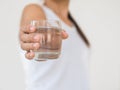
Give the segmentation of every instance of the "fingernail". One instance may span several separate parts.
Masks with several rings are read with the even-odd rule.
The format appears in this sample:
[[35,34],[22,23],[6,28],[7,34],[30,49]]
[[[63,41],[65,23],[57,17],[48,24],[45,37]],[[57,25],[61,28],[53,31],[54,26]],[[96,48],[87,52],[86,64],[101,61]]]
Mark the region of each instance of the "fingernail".
[[35,43],[34,45],[33,43],[34,50],[38,50],[39,48],[39,43]]
[[37,35],[35,35],[34,38],[35,41],[39,41],[39,36]]
[[31,57],[33,57],[33,54],[31,53],[28,55]]
[[33,57],[33,53],[32,52],[34,51],[30,50],[29,57]]
[[34,26],[30,26],[30,30],[32,33],[35,29],[35,27]]
[[38,43],[36,43],[32,45],[34,46],[32,47],[36,48],[38,45]]

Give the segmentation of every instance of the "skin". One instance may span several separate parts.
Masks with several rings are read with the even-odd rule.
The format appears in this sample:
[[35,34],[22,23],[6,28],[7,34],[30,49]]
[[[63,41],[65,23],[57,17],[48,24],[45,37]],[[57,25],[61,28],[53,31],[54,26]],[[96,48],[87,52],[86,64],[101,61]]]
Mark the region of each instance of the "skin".
[[[40,35],[38,35],[35,33],[34,33],[36,30],[36,28],[32,26],[27,25],[27,28],[25,29],[20,29],[19,35],[21,48],[26,51],[27,51],[25,55],[26,58],[30,60],[34,58],[35,55],[33,51],[31,50],[36,50],[40,48],[39,41],[40,43]],[[20,27],[24,26],[32,20],[46,20],[45,14],[44,13],[41,7],[39,6],[41,5],[32,4],[25,6],[25,7],[22,14]],[[72,26],[72,24],[70,20],[68,18],[68,10],[69,0],[46,0],[45,3],[46,6],[53,10],[56,14],[57,15],[64,21],[67,25]],[[62,37],[63,39],[67,39],[68,38],[68,34],[67,34],[64,29],[62,32]]]

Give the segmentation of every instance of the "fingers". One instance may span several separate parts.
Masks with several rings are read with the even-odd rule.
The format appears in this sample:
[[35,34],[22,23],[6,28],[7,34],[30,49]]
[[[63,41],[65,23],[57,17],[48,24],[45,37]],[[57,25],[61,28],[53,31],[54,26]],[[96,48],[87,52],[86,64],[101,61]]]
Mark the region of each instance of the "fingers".
[[[38,34],[33,33],[29,34],[24,34],[20,36],[21,42],[20,40],[21,46],[22,49],[27,51],[32,50],[36,50],[40,48],[40,43],[39,45],[40,41],[40,35]],[[68,34],[64,31],[62,31],[62,38],[64,39],[68,38]]]
[[24,33],[20,35],[20,40],[23,42],[28,43],[35,42],[33,43],[37,42],[40,42],[40,34],[35,33],[27,34]]
[[29,26],[24,26],[20,28],[21,32],[26,33],[31,33],[36,31],[36,28],[33,26],[27,25]]
[[68,37],[67,31],[66,33],[65,30],[62,30],[62,37],[63,39],[67,39]]
[[33,51],[30,51],[26,53],[25,56],[26,58],[30,60],[34,58],[35,54]]
[[24,50],[28,51],[32,50],[36,50],[40,48],[40,44],[38,43],[27,43],[21,42],[21,48]]
[[22,27],[19,34],[19,38],[21,42],[28,43],[30,43],[33,42],[31,43],[38,42],[40,41],[40,34],[32,33],[36,31],[36,28],[33,26],[27,25],[29,26]]

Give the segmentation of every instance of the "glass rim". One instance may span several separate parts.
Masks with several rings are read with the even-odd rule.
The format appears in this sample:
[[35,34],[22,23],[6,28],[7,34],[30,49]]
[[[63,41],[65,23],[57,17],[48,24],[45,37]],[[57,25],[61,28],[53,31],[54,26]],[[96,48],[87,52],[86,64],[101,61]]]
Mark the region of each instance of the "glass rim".
[[46,19],[42,20],[33,20],[29,22],[56,22],[60,23],[60,20],[54,19]]
[[60,21],[61,20],[56,19],[52,18],[54,19],[50,19],[38,20],[32,20],[29,22],[25,22],[25,25],[21,26],[20,29],[27,29],[29,25],[30,26],[33,26],[38,23],[38,24],[41,23],[48,23],[46,22],[51,23],[55,23],[59,25],[62,30],[62,25]]
[[33,26],[38,23],[38,24],[41,23],[54,23],[58,24],[62,29],[62,25],[60,21],[61,20],[53,19],[48,19],[44,20],[34,20],[30,21],[30,25],[34,25]]

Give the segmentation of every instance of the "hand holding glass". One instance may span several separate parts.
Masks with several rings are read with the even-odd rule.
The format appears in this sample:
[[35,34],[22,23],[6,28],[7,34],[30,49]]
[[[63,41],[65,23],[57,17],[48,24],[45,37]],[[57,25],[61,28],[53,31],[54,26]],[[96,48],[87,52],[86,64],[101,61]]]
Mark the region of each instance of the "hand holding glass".
[[52,60],[58,58],[60,56],[61,50],[62,39],[61,32],[61,25],[59,21],[55,20],[37,20],[39,21],[33,20],[35,21],[31,21],[31,25],[35,27],[36,28],[36,32],[34,32],[40,35],[40,43],[39,41],[40,45],[40,48],[38,50],[34,50],[35,54],[35,55],[34,59],[38,61],[43,60]]

